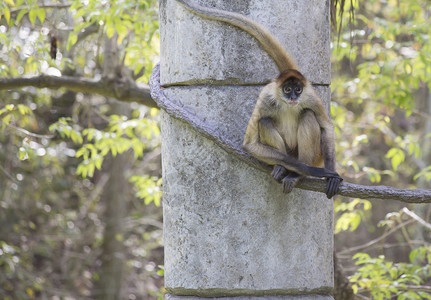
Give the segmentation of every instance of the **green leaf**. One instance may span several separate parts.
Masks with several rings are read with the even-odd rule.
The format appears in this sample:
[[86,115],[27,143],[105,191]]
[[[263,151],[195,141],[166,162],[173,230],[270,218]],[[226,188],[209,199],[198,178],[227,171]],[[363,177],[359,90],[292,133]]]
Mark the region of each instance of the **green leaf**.
[[414,176],[414,180],[416,180],[422,176],[424,176],[427,180],[431,180],[431,165],[427,167],[422,170],[417,174]]
[[45,17],[45,9],[41,8],[40,7],[37,11],[37,16],[39,19],[42,25],[44,23]]
[[24,8],[20,10],[17,16],[16,21],[17,25],[19,24],[22,18],[26,13],[27,15],[28,9],[26,8]]
[[414,262],[418,254],[418,249],[415,249],[411,251],[409,255],[409,259],[411,263],[415,263]]
[[83,164],[79,164],[77,168],[77,175],[80,175],[84,178],[88,177],[87,176],[87,169],[85,165]]
[[350,222],[350,231],[352,231],[356,230],[356,229],[359,225],[361,221],[361,218],[359,214],[354,214],[352,217],[352,218]]
[[35,23],[37,15],[37,10],[35,9],[31,9],[29,12],[29,19],[32,25],[35,26]]
[[32,110],[27,106],[22,104],[18,104],[17,106],[18,110],[20,113],[20,114],[25,115],[30,115],[32,114]]
[[26,160],[28,158],[28,154],[27,150],[23,147],[20,147],[19,150],[19,158],[22,162],[22,160]]
[[100,156],[96,158],[95,161],[95,167],[99,170],[101,170],[102,165],[103,161],[103,157],[101,156]]
[[371,65],[370,70],[371,73],[378,74],[380,73],[380,69],[378,65],[374,63],[374,64]]
[[108,27],[106,31],[107,36],[108,38],[112,38],[115,33],[115,28],[111,27]]
[[77,41],[78,37],[75,33],[71,32],[73,33],[70,33],[68,38],[67,45],[67,50],[69,51],[72,45],[74,45]]
[[3,9],[3,13],[5,17],[8,24],[9,24],[10,20],[10,11],[8,7],[9,6],[4,6]]
[[401,149],[397,148],[392,148],[387,152],[386,157],[387,158],[391,158],[392,169],[396,171],[398,167],[405,159],[405,155],[403,151]]
[[88,159],[88,149],[84,147],[82,147],[76,152],[75,157],[77,157],[78,158],[82,156],[84,159]]
[[14,7],[15,5],[14,1],[12,0],[4,0],[4,2],[5,2],[11,6]]
[[73,142],[78,144],[82,144],[83,143],[83,139],[80,133],[74,130],[71,130],[71,132],[70,136]]

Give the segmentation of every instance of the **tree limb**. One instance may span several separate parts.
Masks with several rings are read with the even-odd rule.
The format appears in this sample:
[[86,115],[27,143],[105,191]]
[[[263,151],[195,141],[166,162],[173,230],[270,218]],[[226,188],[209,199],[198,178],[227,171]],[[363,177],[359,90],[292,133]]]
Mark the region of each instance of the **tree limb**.
[[146,85],[138,85],[134,82],[125,78],[117,78],[110,80],[101,79],[101,80],[80,77],[62,76],[61,77],[44,75],[39,76],[8,78],[0,78],[0,90],[7,90],[31,86],[38,88],[47,88],[54,89],[65,88],[76,92],[89,93],[93,93],[108,97],[112,97],[125,102],[136,102],[151,107],[156,107],[156,104],[151,97],[149,87]]
[[[50,9],[48,8],[59,9],[66,9],[70,8],[71,4],[65,3],[67,4],[54,3],[50,3],[48,4],[42,4],[37,6],[37,8]],[[10,9],[10,13],[16,13],[24,9],[29,9],[29,6],[21,6],[21,7]]]
[[337,255],[342,255],[347,254],[353,252],[357,252],[366,248],[368,248],[373,245],[382,241],[387,237],[398,230],[410,224],[415,222],[416,221],[411,219],[409,220],[404,222],[396,226],[375,239],[368,242],[364,244],[356,246],[337,252]]
[[[173,117],[187,123],[199,133],[214,142],[228,153],[233,155],[251,166],[267,173],[271,172],[272,168],[256,159],[247,153],[238,145],[227,139],[215,128],[204,122],[197,116],[176,104],[166,97],[160,86],[160,68],[157,64],[154,69],[150,80],[151,94],[148,86],[139,86],[134,82],[125,78],[117,78],[110,80],[63,76],[59,77],[43,75],[30,77],[12,78],[0,78],[0,90],[6,90],[31,86],[38,88],[47,88],[54,89],[65,88],[76,92],[93,93],[127,102],[136,102],[151,107],[158,107],[164,110]],[[431,190],[425,189],[399,189],[387,186],[367,186],[350,183],[343,181],[337,194],[349,197],[367,199],[386,199],[397,200],[408,203],[431,203]],[[325,192],[326,180],[318,178],[305,178],[298,183],[297,187],[302,189],[320,192]]]
[[[243,150],[240,145],[237,145],[219,133],[219,131],[203,121],[197,116],[170,100],[164,93],[160,85],[160,66],[156,65],[153,70],[150,81],[151,96],[160,108],[166,111],[173,118],[186,122],[195,130],[202,135],[215,143],[228,153],[233,155],[251,166],[267,173],[272,171],[271,167],[259,161]],[[387,186],[367,186],[350,183],[343,181],[337,194],[349,197],[367,199],[386,199],[397,200],[409,203],[431,203],[431,190],[423,189],[399,189]],[[303,179],[298,183],[297,188],[325,193],[326,179],[312,178],[308,177]]]

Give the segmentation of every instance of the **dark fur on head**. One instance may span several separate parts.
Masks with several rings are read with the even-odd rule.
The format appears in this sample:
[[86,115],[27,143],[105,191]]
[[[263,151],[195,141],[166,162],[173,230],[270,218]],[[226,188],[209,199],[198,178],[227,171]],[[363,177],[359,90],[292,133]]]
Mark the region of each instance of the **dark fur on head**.
[[306,78],[298,71],[294,69],[288,69],[279,74],[279,76],[275,79],[278,85],[280,85],[287,81],[287,80],[291,78],[295,78],[299,80],[303,85],[306,85]]

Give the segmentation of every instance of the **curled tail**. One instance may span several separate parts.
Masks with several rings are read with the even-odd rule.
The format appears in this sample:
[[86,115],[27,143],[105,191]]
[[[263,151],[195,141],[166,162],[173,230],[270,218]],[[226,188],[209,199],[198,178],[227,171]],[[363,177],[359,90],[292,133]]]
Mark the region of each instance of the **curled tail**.
[[269,54],[276,64],[280,72],[280,73],[288,69],[294,69],[298,70],[296,63],[292,57],[285,50],[276,37],[275,37],[267,30],[260,25],[246,17],[240,14],[202,6],[192,3],[188,0],[175,0],[187,9],[199,16],[212,20],[220,21],[237,27],[245,31],[255,38],[261,45],[265,51]]

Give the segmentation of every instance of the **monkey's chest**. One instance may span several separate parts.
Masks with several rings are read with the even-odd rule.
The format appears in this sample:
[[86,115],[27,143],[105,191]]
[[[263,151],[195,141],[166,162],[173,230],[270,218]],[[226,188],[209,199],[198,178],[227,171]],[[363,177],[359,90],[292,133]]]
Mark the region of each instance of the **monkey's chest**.
[[277,130],[284,141],[288,148],[292,150],[296,148],[298,144],[298,116],[295,114],[286,114],[281,118],[276,126]]

